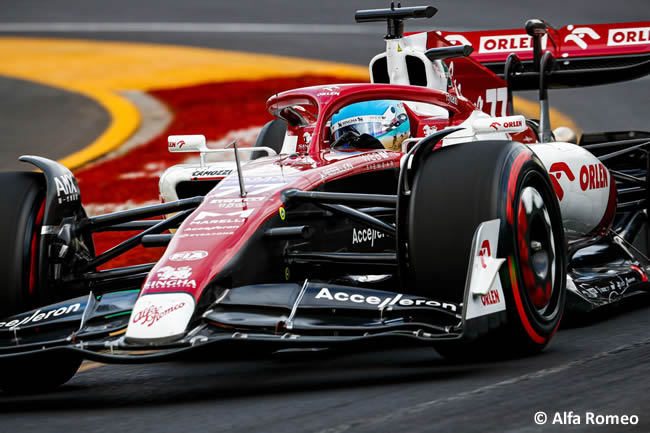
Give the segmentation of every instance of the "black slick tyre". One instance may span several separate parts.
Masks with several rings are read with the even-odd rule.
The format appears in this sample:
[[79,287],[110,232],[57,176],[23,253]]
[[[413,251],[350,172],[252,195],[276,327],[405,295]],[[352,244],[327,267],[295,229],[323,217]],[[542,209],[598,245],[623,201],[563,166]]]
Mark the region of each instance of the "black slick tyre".
[[482,352],[487,340],[492,351],[504,356],[536,353],[545,347],[557,329],[564,309],[567,257],[561,216],[558,202],[544,166],[528,147],[520,143],[504,141],[479,141],[459,144],[436,150],[423,161],[414,177],[408,213],[409,289],[431,298],[462,303],[473,236],[480,223],[495,219],[501,220],[497,257],[506,259],[499,272],[506,303],[506,320],[490,320],[482,338],[441,344],[436,346],[442,354],[450,357],[465,356],[473,352]]
[[0,243],[3,247],[0,251],[0,273],[3,277],[4,283],[0,291],[0,317],[5,317],[29,309],[37,302],[37,293],[36,250],[40,236],[40,224],[38,219],[42,217],[45,189],[45,181],[42,174],[29,172],[5,172],[0,174],[0,183],[5,187],[5,205],[0,208]]
[[[267,147],[274,150],[278,155],[281,151],[287,127],[285,121],[281,119],[275,119],[264,125],[257,138],[254,147]],[[252,160],[267,156],[267,153],[263,151],[253,151],[250,159]]]
[[[0,320],[19,313],[27,311],[39,306],[42,299],[47,299],[39,290],[37,259],[38,255],[41,226],[44,210],[45,180],[42,174],[31,172],[0,172],[0,180],[5,192],[5,205],[0,208],[0,243],[3,247],[0,251],[0,274],[3,278],[3,284],[0,288]],[[33,357],[21,357],[9,359],[0,359],[0,389],[9,392],[32,392],[50,389],[64,383],[74,375],[82,360],[76,353],[50,352]]]

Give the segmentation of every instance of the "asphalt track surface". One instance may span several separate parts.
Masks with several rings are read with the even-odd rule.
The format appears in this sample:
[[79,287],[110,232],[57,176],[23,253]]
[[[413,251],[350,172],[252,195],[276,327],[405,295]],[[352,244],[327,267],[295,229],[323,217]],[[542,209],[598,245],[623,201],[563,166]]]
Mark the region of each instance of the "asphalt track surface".
[[[221,362],[168,363],[145,366],[101,366],[84,370],[57,392],[34,396],[0,396],[0,431],[28,431],[53,432],[73,428],[80,431],[113,431],[345,432],[414,432],[447,431],[453,432],[622,431],[650,432],[650,402],[647,367],[650,363],[650,306],[643,298],[630,307],[592,318],[586,323],[564,325],[544,354],[529,358],[487,363],[454,364],[445,361],[429,348],[387,350],[372,353],[283,357]],[[175,2],[171,1],[107,2],[58,1],[2,2],[0,22],[169,22],[304,23],[351,24],[354,9],[384,6],[379,2],[250,2]],[[372,33],[338,35],[327,33],[121,32],[51,33],[38,32],[31,35],[175,43],[363,63],[383,47],[380,40]],[[514,26],[535,15],[557,24],[650,20],[650,10],[646,0],[613,3],[604,1],[548,2],[473,2],[436,2],[440,11],[434,22],[445,28],[494,28]],[[551,92],[552,102],[585,129],[648,129],[650,79],[601,88]],[[0,83],[0,87],[10,95],[26,94],[40,100],[38,119],[27,113],[12,120],[19,132],[30,130],[36,139],[26,144],[32,152],[44,153],[53,134],[37,127],[61,114],[56,108],[76,98],[50,89]],[[637,415],[641,421],[635,426],[597,426],[584,424],[587,411],[598,414]],[[581,416],[581,425],[535,424],[533,416],[537,412],[571,411]],[[105,117],[100,111],[84,114],[83,121],[97,128],[87,128],[68,149],[72,152],[100,133]],[[78,101],[88,111],[94,104],[89,101]]]
[[108,126],[110,119],[105,110],[94,101],[82,95],[35,83],[6,77],[1,77],[0,83],[0,129],[2,136],[0,170],[30,170],[29,166],[18,161],[19,156],[27,154],[37,154],[48,158],[59,159],[69,154],[74,150],[84,146],[92,141]]

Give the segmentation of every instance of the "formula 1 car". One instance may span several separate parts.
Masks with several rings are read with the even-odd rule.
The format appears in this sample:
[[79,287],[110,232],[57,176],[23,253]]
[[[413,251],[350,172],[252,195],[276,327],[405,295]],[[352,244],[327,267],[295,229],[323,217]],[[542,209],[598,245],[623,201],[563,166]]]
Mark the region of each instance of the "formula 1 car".
[[[523,30],[454,33],[428,32],[403,35],[404,19],[432,17],[437,10],[431,6],[357,11],[357,22],[387,21],[386,51],[370,60],[371,83],[321,86],[292,90],[272,96],[266,106],[276,119],[265,125],[252,148],[210,149],[201,135],[169,136],[170,152],[200,152],[201,163],[172,166],[160,178],[161,204],[88,218],[74,174],[60,164],[37,156],[20,157],[43,171],[1,173],[6,205],[0,209],[3,250],[0,271],[5,281],[0,294],[0,388],[10,391],[39,390],[57,386],[72,378],[83,359],[118,363],[163,361],[204,350],[226,353],[248,349],[276,351],[407,343],[431,345],[448,357],[477,355],[487,350],[511,354],[543,350],[556,331],[565,307],[587,311],[648,289],[648,163],[649,132],[584,133],[579,142],[565,129],[551,130],[547,89],[602,84],[641,77],[650,72],[650,22],[554,28],[540,20],[529,20]],[[371,133],[348,128],[353,120],[336,120],[348,106],[378,100],[398,101],[399,111],[374,116],[391,131],[402,131],[388,147]],[[138,245],[167,248],[159,262],[99,270],[110,260]],[[541,111],[539,121],[514,114],[512,91],[539,89]],[[142,231],[101,254],[95,254],[92,235],[101,231]],[[234,154],[235,161],[210,162],[214,153]]]

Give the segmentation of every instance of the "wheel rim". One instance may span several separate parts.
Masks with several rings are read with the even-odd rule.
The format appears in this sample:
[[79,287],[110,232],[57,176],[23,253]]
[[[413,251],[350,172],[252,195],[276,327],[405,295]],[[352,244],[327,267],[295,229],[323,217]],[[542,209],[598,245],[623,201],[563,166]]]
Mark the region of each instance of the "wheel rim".
[[517,216],[517,240],[519,255],[519,261],[524,287],[530,301],[539,316],[547,318],[555,312],[551,305],[555,295],[556,255],[555,239],[550,216],[543,197],[535,187],[527,186],[522,189],[518,205]]

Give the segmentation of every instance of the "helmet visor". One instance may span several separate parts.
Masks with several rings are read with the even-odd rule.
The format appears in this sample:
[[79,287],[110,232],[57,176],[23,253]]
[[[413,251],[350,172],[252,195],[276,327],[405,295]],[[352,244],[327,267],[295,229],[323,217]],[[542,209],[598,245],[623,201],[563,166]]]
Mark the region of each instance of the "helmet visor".
[[364,134],[368,134],[375,137],[384,133],[391,127],[387,125],[383,116],[377,115],[368,115],[366,116],[357,116],[336,122],[332,127],[334,139],[336,140],[348,131],[356,131],[359,135]]

